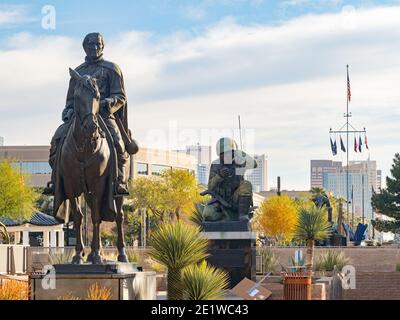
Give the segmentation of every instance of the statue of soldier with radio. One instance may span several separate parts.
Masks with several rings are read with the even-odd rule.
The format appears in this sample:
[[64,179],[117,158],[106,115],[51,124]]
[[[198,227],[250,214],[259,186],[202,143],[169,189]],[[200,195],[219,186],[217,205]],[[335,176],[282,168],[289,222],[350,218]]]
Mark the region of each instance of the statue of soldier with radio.
[[216,150],[219,157],[211,165],[208,185],[208,189],[201,195],[211,195],[212,199],[204,208],[203,215],[205,221],[233,221],[237,220],[244,221],[248,221],[253,205],[252,188],[252,184],[243,178],[246,170],[256,168],[257,164],[255,160],[244,152],[238,149],[237,143],[233,139],[227,138],[221,138],[217,143]]

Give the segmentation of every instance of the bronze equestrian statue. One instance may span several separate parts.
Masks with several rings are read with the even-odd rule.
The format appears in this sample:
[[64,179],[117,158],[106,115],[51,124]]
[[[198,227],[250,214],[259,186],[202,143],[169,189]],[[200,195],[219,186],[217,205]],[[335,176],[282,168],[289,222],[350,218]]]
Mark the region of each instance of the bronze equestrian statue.
[[128,195],[127,179],[129,163],[129,154],[134,154],[139,151],[137,144],[131,137],[127,122],[127,104],[122,73],[117,65],[103,59],[102,54],[104,46],[103,36],[99,33],[90,33],[84,38],[83,45],[86,55],[86,61],[74,70],[70,69],[71,78],[68,91],[66,106],[63,112],[63,124],[58,128],[52,139],[49,162],[53,169],[52,181],[48,183],[45,193],[54,195],[54,215],[63,222],[69,222],[69,204],[77,236],[76,253],[72,262],[78,264],[83,261],[82,221],[83,215],[80,208],[79,197],[83,194],[91,212],[93,227],[93,237],[91,245],[91,252],[86,260],[95,264],[103,263],[100,252],[101,245],[100,232],[100,225],[102,221],[116,221],[118,233],[117,245],[118,249],[118,261],[127,262],[122,224],[123,224],[123,196]]

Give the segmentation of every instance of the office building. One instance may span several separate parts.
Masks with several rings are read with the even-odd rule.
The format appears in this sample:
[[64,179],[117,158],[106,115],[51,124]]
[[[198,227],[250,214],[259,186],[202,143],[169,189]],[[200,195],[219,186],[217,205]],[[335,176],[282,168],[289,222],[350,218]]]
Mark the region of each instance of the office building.
[[251,182],[253,187],[253,191],[256,192],[260,192],[268,190],[268,179],[267,168],[268,170],[267,161],[267,156],[264,154],[260,155],[255,155],[254,158],[257,163],[257,168],[248,170],[245,174],[245,179]]

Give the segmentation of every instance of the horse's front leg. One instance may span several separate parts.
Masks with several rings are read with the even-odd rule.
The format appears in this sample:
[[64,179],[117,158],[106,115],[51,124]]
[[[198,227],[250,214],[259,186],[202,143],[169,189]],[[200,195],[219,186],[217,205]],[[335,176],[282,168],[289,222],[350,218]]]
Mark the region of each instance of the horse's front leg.
[[117,198],[116,202],[117,212],[116,220],[118,236],[117,240],[118,256],[118,261],[121,262],[128,262],[128,260],[125,249],[125,245],[123,227],[124,217],[122,207],[123,202],[123,198],[121,198],[123,197]]
[[93,205],[91,209],[91,213],[93,228],[93,234],[91,246],[91,252],[88,257],[87,261],[92,263],[93,264],[101,264],[102,262],[102,258],[100,252],[101,247],[100,228],[101,221],[100,210],[102,198],[100,197],[94,197],[92,203]]
[[74,264],[79,264],[83,262],[82,253],[84,249],[83,241],[82,236],[82,223],[83,215],[80,207],[79,198],[75,198],[71,200],[70,201],[71,207],[73,214],[74,224],[74,228],[76,232],[76,238],[75,255],[72,260],[73,265]]

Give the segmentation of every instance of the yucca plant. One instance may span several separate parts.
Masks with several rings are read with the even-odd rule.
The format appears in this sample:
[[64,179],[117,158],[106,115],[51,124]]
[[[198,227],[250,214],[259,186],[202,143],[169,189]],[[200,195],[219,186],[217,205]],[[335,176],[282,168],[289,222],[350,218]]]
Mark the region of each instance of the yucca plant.
[[305,263],[307,271],[312,271],[314,256],[314,252],[315,240],[323,240],[329,237],[331,232],[331,227],[327,219],[327,214],[325,208],[320,208],[313,206],[301,208],[299,212],[298,222],[296,226],[295,231],[294,238],[298,240],[302,240],[306,241],[307,245],[306,256],[306,263]]
[[199,202],[194,204],[194,211],[193,209],[191,216],[190,214],[189,220],[197,225],[201,225],[202,224],[204,220],[203,211],[205,206],[203,203]]
[[338,270],[342,270],[342,268],[350,262],[350,259],[342,252],[338,252],[333,250],[329,250],[321,254],[317,259],[315,266],[315,270],[318,271],[333,271],[335,266],[336,266]]
[[181,300],[183,297],[183,293],[182,272],[184,268],[197,262],[203,260],[208,256],[207,252],[208,240],[201,236],[199,228],[192,225],[185,224],[178,220],[176,223],[169,223],[162,225],[159,229],[152,233],[150,243],[152,248],[149,253],[150,257],[167,268],[167,292],[169,300]]
[[229,286],[229,279],[228,274],[224,271],[208,265],[206,261],[204,261],[198,264],[194,264],[189,266],[184,269],[182,278],[183,284],[183,298],[186,300],[214,300],[222,298]]

